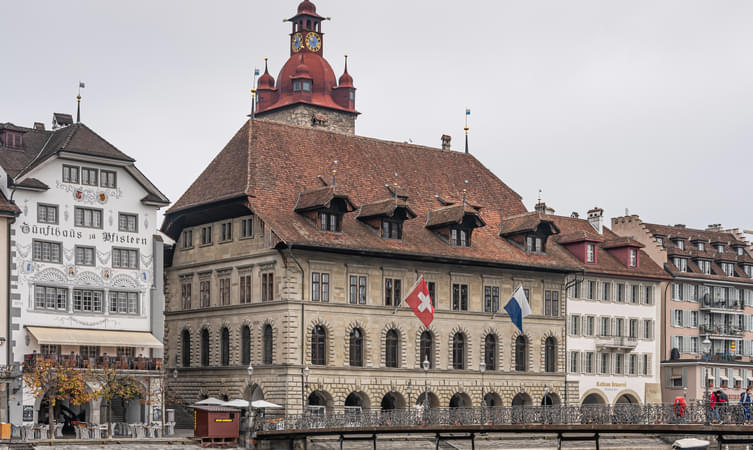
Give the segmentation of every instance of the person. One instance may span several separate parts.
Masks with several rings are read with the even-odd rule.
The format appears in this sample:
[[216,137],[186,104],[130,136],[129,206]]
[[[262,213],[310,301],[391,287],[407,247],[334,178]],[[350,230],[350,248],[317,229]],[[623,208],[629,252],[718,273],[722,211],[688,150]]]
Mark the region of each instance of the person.
[[751,393],[751,388],[747,388],[745,392],[741,394],[740,403],[742,405],[744,417],[744,423],[749,424],[751,420],[751,405],[753,405],[753,396]]
[[717,396],[717,391],[713,391],[709,399],[709,403],[708,405],[710,409],[709,414],[710,419],[712,423],[721,422],[721,418],[719,414],[718,406],[718,402],[719,398]]
[[678,423],[683,423],[687,404],[684,395],[682,396],[677,396],[674,400],[674,410],[676,418]]
[[726,394],[721,389],[716,392],[717,398],[717,417],[719,418],[719,422],[723,424],[724,422],[724,415],[727,409],[726,407],[728,403],[728,398]]

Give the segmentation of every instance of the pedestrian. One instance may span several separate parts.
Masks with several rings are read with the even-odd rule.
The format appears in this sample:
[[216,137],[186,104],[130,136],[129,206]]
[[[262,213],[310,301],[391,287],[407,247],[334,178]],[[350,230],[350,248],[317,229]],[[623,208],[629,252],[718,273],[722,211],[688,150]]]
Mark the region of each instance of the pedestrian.
[[721,424],[723,424],[726,413],[728,402],[728,398],[726,394],[721,389],[717,391],[717,415]]
[[686,410],[686,405],[687,407],[686,401],[684,396],[677,396],[674,400],[674,410],[676,418],[678,423],[684,423],[684,417]]
[[744,416],[744,423],[749,424],[751,420],[751,405],[753,405],[753,396],[751,393],[751,388],[747,388],[745,392],[741,394],[740,403],[742,405]]
[[718,405],[719,407],[718,401],[719,399],[717,395],[717,391],[713,391],[709,399],[709,418],[712,423],[721,422],[721,418],[719,414]]

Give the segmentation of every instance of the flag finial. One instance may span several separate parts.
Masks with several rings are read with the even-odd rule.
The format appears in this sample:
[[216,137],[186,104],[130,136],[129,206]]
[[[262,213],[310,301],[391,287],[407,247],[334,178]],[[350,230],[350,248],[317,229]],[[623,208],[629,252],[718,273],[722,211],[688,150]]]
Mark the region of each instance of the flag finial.
[[471,112],[470,108],[466,108],[465,121],[464,132],[465,130],[465,153],[468,154],[469,152],[469,129],[468,120],[471,113]]
[[76,122],[80,124],[80,105],[82,97],[81,96],[81,89],[85,87],[85,83],[81,81],[79,81],[78,92],[76,99],[77,99],[77,118]]
[[338,161],[336,160],[334,161],[333,162],[332,177],[332,186],[336,186],[336,177]]

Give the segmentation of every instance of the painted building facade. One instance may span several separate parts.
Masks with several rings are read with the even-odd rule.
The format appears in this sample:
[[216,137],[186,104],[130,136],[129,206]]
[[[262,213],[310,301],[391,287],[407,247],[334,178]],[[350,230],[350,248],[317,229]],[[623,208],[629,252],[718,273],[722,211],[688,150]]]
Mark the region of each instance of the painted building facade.
[[[726,230],[716,224],[704,229],[692,229],[682,225],[671,226],[645,223],[637,215],[612,219],[612,229],[620,235],[632,237],[645,245],[646,253],[663,266],[673,279],[667,287],[662,312],[662,387],[664,400],[670,400],[686,392],[689,399],[704,399],[706,382],[711,390],[723,389],[734,402],[747,386],[753,386],[753,261],[744,235],[736,230]],[[706,340],[710,343],[708,352],[703,348]]]
[[[156,236],[157,211],[169,202],[134,165],[134,160],[118,150],[85,125],[73,122],[71,116],[55,113],[52,131],[37,123],[32,129],[4,123],[0,153],[0,189],[21,211],[11,230],[10,336],[8,348],[13,363],[29,365],[44,359],[53,359],[75,367],[90,368],[112,367],[136,375],[149,393],[155,379],[160,376],[163,326],[163,251],[161,239]],[[24,422],[46,422],[45,398],[33,398],[27,387],[15,386],[10,395],[10,422],[19,425]],[[74,420],[98,423],[100,419],[99,400],[80,407],[57,405],[56,415],[67,423]],[[136,423],[152,413],[152,405],[142,405],[137,401],[116,406],[116,418]]]

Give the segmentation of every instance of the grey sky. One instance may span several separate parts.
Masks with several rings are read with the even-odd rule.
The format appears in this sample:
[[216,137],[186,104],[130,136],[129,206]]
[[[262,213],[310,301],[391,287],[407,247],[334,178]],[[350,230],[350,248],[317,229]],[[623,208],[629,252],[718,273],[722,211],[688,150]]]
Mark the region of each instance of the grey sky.
[[[530,209],[536,201],[537,189],[543,189],[545,201],[563,215],[601,205],[609,218],[623,214],[626,207],[647,221],[703,227],[712,222],[730,227],[753,228],[751,165],[753,150],[753,1],[638,0],[396,1],[315,0],[319,13],[334,20],[325,23],[325,54],[339,77],[344,52],[350,54],[350,71],[359,90],[357,134],[437,146],[443,133],[453,135],[453,146],[460,151],[465,106],[471,107],[471,152],[520,194]],[[298,0],[272,1],[52,1],[4,0],[0,38],[0,120],[28,126],[37,120],[50,124],[52,111],[74,113],[77,81],[85,80],[82,120],[138,161],[139,166],[174,202],[241,125],[249,111],[252,67],[262,67],[266,55],[274,77],[288,56],[289,25],[281,22],[294,13]]]

